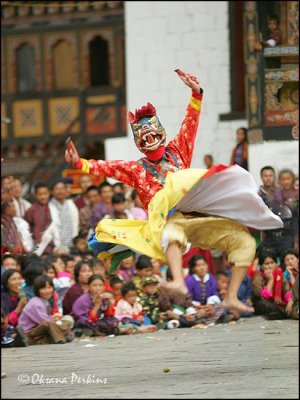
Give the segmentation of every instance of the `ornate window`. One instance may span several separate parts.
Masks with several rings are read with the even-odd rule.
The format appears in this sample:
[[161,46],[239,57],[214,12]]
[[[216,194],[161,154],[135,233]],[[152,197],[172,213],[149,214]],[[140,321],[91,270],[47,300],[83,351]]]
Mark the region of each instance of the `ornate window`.
[[54,78],[54,89],[66,89],[74,87],[73,70],[73,49],[71,44],[65,40],[60,40],[53,48],[53,56]]
[[109,73],[109,46],[107,41],[100,36],[96,36],[93,40],[89,42],[89,55],[90,77],[90,86],[101,86],[110,84]]
[[35,63],[35,52],[34,48],[27,43],[23,43],[16,51],[17,76],[17,91],[22,92],[34,91],[36,88]]

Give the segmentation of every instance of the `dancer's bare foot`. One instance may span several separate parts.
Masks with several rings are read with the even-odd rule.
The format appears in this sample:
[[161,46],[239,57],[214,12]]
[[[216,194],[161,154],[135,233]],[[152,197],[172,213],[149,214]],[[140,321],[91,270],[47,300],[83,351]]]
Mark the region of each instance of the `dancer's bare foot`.
[[185,284],[180,282],[173,281],[171,282],[163,283],[159,286],[161,291],[164,292],[164,291],[168,293],[170,295],[175,294],[179,295],[178,294],[184,295],[184,296],[188,294],[188,290]]
[[248,312],[254,312],[254,308],[243,303],[236,298],[225,298],[221,304],[221,306],[230,311],[238,311],[239,313]]

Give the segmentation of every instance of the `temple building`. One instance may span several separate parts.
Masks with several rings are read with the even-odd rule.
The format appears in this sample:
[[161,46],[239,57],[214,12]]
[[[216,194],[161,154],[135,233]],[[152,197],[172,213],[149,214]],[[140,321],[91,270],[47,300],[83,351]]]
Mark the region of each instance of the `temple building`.
[[[238,127],[248,127],[249,141],[249,168],[256,182],[260,184],[259,169],[266,165],[273,165],[277,171],[288,166],[298,173],[299,50],[299,3],[295,1],[139,1],[56,1],[17,2],[2,1],[2,120],[10,123],[2,123],[2,156],[5,160],[3,173],[21,176],[23,180],[53,179],[67,169],[63,159],[65,138],[71,135],[82,156],[87,158],[132,160],[141,156],[134,146],[131,130],[126,120],[126,110],[134,110],[150,101],[154,106],[170,140],[178,133],[190,93],[174,73],[174,69],[179,68],[198,76],[204,90],[203,105],[192,166],[203,168],[203,155],[212,154],[216,163],[228,164],[235,141],[235,133]],[[257,42],[269,40],[268,21],[271,15],[279,20],[280,41],[258,49]]]

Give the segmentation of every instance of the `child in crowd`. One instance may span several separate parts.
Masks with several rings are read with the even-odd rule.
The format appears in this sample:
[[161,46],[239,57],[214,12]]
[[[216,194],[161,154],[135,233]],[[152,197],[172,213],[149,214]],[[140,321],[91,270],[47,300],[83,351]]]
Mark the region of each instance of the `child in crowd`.
[[148,316],[144,316],[143,309],[142,305],[137,301],[137,293],[134,284],[131,282],[125,284],[122,288],[122,299],[118,303],[115,309],[115,316],[125,325],[134,323],[134,327],[139,326],[134,330],[139,333],[152,332],[157,330],[156,326],[151,324],[151,320]]
[[159,282],[166,281],[166,273],[168,269],[168,266],[163,264],[160,260],[152,258],[151,257],[151,262],[153,269],[153,275],[157,278]]
[[61,301],[63,300],[64,296],[70,287],[74,284],[73,276],[65,272],[65,264],[62,258],[58,256],[50,255],[45,259],[46,267],[46,275],[53,279],[54,286],[57,293]]
[[152,276],[153,272],[153,268],[150,257],[144,255],[140,255],[137,260],[135,270],[136,268],[136,274],[132,280],[136,288],[138,296],[140,299],[143,295],[142,280],[145,276],[146,277]]
[[159,293],[158,286],[159,282],[157,278],[153,276],[149,276],[142,279],[142,287],[144,295],[141,297],[140,302],[145,316],[148,316],[150,319],[152,324],[158,324],[159,322],[163,322],[164,316],[160,314],[159,301]]
[[73,248],[71,248],[71,253],[73,249],[77,249],[84,258],[88,253],[90,253],[88,249],[87,242],[86,238],[82,236],[78,235],[73,240]]
[[90,259],[89,260],[92,267],[93,273],[95,275],[99,275],[106,279],[107,277],[106,271],[102,262],[103,261],[98,260],[98,259],[94,257]]
[[208,272],[208,264],[206,260],[203,256],[193,256],[189,262],[189,275],[185,279],[186,285],[192,297],[193,303],[196,306],[204,309],[206,313],[205,319],[205,323],[209,324],[216,322],[225,310],[220,306],[221,300],[217,288],[217,283],[215,277]]
[[288,284],[284,278],[282,269],[276,264],[276,255],[270,250],[266,250],[260,256],[259,262],[261,266],[261,271],[256,274],[252,281],[253,297],[253,303],[256,314],[261,315],[268,319],[287,319],[291,313],[293,303],[291,291],[289,289]]
[[[215,274],[217,275],[216,276],[217,286],[220,298],[222,300],[224,299],[227,293],[230,280],[230,275],[226,272],[220,271]],[[223,315],[219,318],[218,322],[225,323],[238,320],[240,316],[239,312],[234,311],[230,311],[230,312],[225,309]]]
[[131,281],[133,279],[135,272],[135,253],[127,258],[122,260],[118,269],[118,277],[124,281],[127,282]]
[[23,329],[29,340],[29,344],[52,344],[50,343],[61,344],[74,339],[74,335],[69,333],[73,326],[73,318],[69,316],[64,317],[55,309],[51,307],[49,300],[53,297],[54,291],[54,286],[52,280],[47,276],[43,275],[38,277],[34,280],[34,292],[35,296],[27,303],[19,318],[19,324]]
[[117,276],[113,276],[110,280],[110,285],[112,289],[112,292],[114,296],[115,302],[115,306],[117,305],[120,299],[122,299],[122,289],[124,282]]
[[28,300],[29,300],[35,296],[33,283],[35,279],[36,278],[45,273],[46,264],[37,256],[35,257],[28,256],[27,260],[29,261],[25,263],[25,268],[26,269],[22,270],[22,275],[25,280],[25,283],[23,287],[23,290]]
[[71,287],[66,293],[63,300],[63,314],[69,314],[72,312],[72,308],[75,301],[83,294],[88,291],[88,282],[89,278],[93,275],[93,271],[89,261],[87,259],[76,264],[74,271],[75,283]]
[[16,255],[8,253],[6,253],[2,256],[1,265],[1,274],[6,270],[10,269],[14,269],[20,271],[21,267],[20,266],[19,261]]
[[118,326],[118,319],[114,317],[114,311],[113,302],[110,301],[105,293],[104,279],[99,275],[92,275],[88,281],[88,291],[78,298],[73,305],[72,309],[72,313],[76,319],[76,323],[75,324],[76,328],[89,329],[92,331],[92,335],[100,336],[112,334],[127,333],[124,328],[123,333]]
[[299,273],[299,256],[297,251],[293,249],[289,249],[284,252],[282,256],[282,263],[285,267],[284,276],[286,280],[289,284],[289,288],[292,289]]
[[[173,325],[174,320],[179,322],[174,325],[174,327],[190,327],[201,321],[200,318],[205,315],[202,310],[197,310],[193,307],[191,295],[189,293],[186,295],[174,292],[173,294],[167,293],[169,292],[162,289],[159,292],[159,306],[160,310],[164,313],[164,320],[168,322],[167,327],[173,327]],[[173,279],[172,274],[170,268],[168,268],[166,274],[166,281],[172,281]]]
[[64,269],[62,272],[61,276],[69,277],[70,279],[70,280],[74,281],[74,272],[75,264],[74,256],[68,255],[61,255],[61,259],[62,259],[65,265]]

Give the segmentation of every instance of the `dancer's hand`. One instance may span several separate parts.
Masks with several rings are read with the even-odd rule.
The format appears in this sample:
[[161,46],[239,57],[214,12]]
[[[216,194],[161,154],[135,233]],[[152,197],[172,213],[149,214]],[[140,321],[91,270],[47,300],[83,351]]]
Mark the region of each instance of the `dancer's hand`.
[[73,166],[77,163],[80,158],[78,154],[77,150],[73,142],[71,140],[65,152],[65,159],[67,163],[71,166]]
[[179,69],[175,70],[181,80],[189,87],[193,90],[192,91],[199,93],[200,92],[200,88],[201,86],[197,78],[193,75],[186,73],[183,71]]

